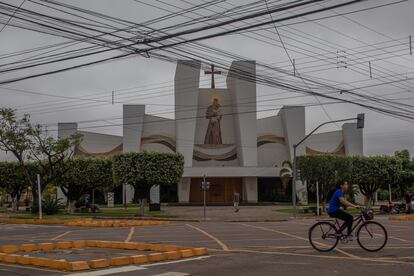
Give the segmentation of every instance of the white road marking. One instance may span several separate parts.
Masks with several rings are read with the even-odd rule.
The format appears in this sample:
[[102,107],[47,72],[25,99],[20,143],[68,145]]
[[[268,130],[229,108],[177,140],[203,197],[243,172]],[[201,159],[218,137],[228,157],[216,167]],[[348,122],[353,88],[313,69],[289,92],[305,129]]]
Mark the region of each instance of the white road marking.
[[178,263],[187,262],[191,261],[204,259],[212,257],[210,256],[202,256],[200,257],[190,258],[179,260],[166,262],[154,263],[155,264],[142,265],[142,267],[149,267],[163,265],[173,264]]
[[109,275],[121,273],[135,271],[143,270],[147,269],[141,266],[123,266],[125,267],[113,268],[107,269],[94,271],[77,273],[71,274],[67,274],[65,275],[76,276],[94,276]]
[[188,276],[192,274],[177,272],[166,272],[166,273],[151,275],[154,276]]

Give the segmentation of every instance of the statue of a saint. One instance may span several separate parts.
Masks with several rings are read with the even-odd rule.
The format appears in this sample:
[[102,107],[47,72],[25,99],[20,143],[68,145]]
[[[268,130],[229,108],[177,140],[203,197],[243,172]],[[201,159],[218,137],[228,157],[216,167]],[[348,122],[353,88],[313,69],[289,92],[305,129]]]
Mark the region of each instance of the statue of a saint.
[[221,132],[220,123],[222,117],[221,110],[221,106],[217,98],[214,98],[213,103],[207,108],[206,113],[206,118],[210,120],[209,121],[208,127],[206,132],[204,144],[222,144]]

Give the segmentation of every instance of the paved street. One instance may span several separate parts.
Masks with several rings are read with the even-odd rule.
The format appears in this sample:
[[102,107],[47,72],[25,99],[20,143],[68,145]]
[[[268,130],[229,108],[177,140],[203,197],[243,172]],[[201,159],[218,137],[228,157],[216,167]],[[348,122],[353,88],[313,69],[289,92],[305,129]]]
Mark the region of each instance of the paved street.
[[[340,244],[337,250],[329,253],[320,253],[311,248],[307,240],[307,231],[314,221],[309,219],[277,222],[174,222],[168,225],[128,228],[96,228],[25,225],[0,225],[0,245],[21,243],[89,239],[158,243],[209,248],[210,256],[139,266],[131,266],[107,269],[102,271],[89,271],[81,275],[218,275],[288,275],[292,273],[299,275],[376,275],[410,275],[414,268],[414,221],[389,221],[385,216],[377,219],[386,226],[389,234],[389,240],[386,248],[377,253],[364,252],[359,246],[356,241],[346,245]],[[66,273],[16,266],[0,265],[0,275],[57,275]],[[86,258],[86,254],[76,254],[80,258]]]

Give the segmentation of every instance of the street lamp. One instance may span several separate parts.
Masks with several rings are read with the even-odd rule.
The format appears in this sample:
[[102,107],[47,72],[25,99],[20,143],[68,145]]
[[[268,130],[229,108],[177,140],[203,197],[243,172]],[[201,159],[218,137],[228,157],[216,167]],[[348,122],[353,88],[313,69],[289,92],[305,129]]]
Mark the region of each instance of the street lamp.
[[300,145],[321,127],[328,124],[348,121],[355,120],[357,120],[357,128],[359,129],[364,128],[365,118],[365,114],[361,113],[362,114],[358,114],[356,118],[350,118],[338,120],[334,120],[326,122],[323,123],[318,126],[297,143],[293,145],[293,169],[292,190],[292,201],[294,212],[294,218],[298,217],[297,216],[296,195],[297,170],[297,147]]

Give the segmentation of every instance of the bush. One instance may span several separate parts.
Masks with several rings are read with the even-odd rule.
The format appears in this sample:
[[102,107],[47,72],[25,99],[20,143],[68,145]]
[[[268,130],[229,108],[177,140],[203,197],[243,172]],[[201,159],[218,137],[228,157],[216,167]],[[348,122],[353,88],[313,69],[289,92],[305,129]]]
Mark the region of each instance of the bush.
[[[57,214],[60,211],[58,210],[64,209],[65,206],[62,204],[60,199],[57,199],[50,196],[46,196],[42,201],[42,213],[49,215]],[[37,213],[39,212],[39,208],[38,201],[33,202],[32,213]]]

